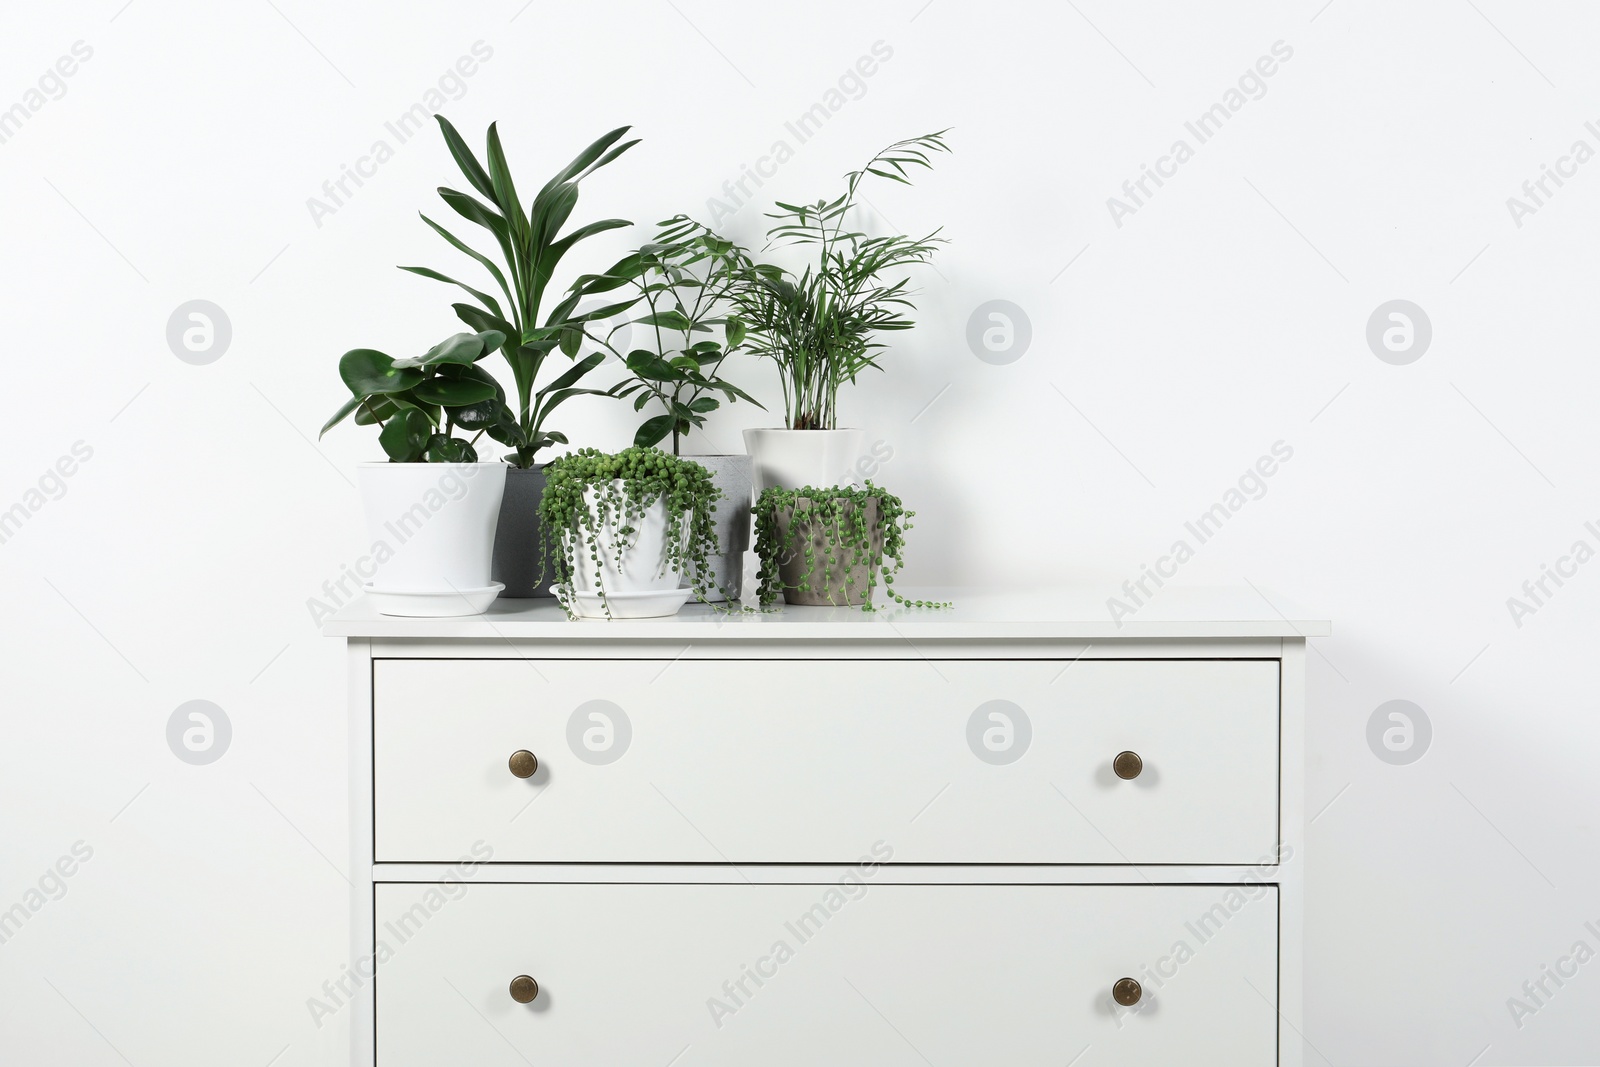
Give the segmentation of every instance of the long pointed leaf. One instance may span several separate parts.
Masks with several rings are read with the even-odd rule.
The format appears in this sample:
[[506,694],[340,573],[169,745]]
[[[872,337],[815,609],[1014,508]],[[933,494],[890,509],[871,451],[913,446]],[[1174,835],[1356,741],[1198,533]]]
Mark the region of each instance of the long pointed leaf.
[[502,214],[511,225],[513,233],[521,239],[526,240],[527,221],[517,196],[497,129],[497,124],[491,123],[488,133],[488,166],[495,199]]
[[440,113],[434,116],[438,122],[450,153],[463,173],[477,190],[484,195],[493,198],[495,194],[488,176],[454,126]]
[[401,265],[400,269],[428,278],[457,286],[472,295],[489,308],[498,316],[504,318],[498,303],[492,296],[455,279],[428,268]]
[[559,391],[573,386],[589,372],[602,363],[606,356],[602,353],[594,353],[580,361],[548,385],[545,391]]
[[[457,238],[425,215],[418,214],[422,220],[454,247],[471,257],[487,269],[501,288],[508,304],[515,306],[515,300],[506,279],[497,265],[486,257]],[[497,310],[495,314],[503,314]]]
[[565,168],[549,181],[542,192],[547,191],[574,178],[591,166],[602,154],[631,129],[631,125],[611,130],[586,148]]

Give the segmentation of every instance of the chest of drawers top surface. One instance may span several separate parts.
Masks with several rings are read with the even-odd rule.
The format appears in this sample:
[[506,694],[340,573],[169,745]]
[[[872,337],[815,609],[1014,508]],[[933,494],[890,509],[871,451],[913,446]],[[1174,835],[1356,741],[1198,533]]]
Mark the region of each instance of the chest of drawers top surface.
[[954,607],[942,609],[903,608],[890,604],[870,613],[856,608],[784,607],[777,611],[736,613],[691,603],[673,618],[572,622],[552,600],[500,600],[483,615],[428,619],[380,615],[363,597],[345,606],[323,624],[325,635],[357,638],[516,640],[550,641],[663,640],[692,642],[814,640],[877,642],[992,640],[1106,641],[1117,640],[1301,639],[1328,636],[1331,624],[1304,614],[1275,593],[1250,586],[1164,591],[1140,604],[1122,595],[1111,605],[1105,587],[1000,593],[953,590],[902,590],[910,599],[954,600]]

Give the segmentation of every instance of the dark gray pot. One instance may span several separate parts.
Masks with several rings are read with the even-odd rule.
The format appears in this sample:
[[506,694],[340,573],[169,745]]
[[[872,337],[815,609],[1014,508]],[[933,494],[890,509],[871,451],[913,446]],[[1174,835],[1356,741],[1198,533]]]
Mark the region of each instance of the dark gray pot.
[[721,550],[711,561],[711,578],[715,584],[708,590],[707,599],[715,603],[724,599],[714,586],[719,585],[735,600],[742,595],[744,554],[749,548],[754,477],[751,457],[744,455],[683,456],[704,466],[723,495],[715,509],[713,519]]
[[546,482],[543,464],[530,469],[511,468],[506,471],[505,488],[495,536],[491,575],[493,580],[506,583],[501,598],[552,597],[549,586],[554,577],[540,569],[541,547],[541,524],[538,510]]
[[[775,516],[780,545],[792,544],[792,548],[779,559],[779,576],[786,602],[793,605],[816,606],[859,605],[865,601],[868,580],[881,564],[884,542],[884,526],[879,515],[877,499],[869,498],[866,504],[870,532],[867,559],[853,567],[842,557],[830,567],[825,563],[830,552],[839,553],[839,535],[836,525],[811,518],[808,511],[809,499],[800,497],[795,509],[783,509]],[[831,599],[817,591],[824,587],[833,591]],[[806,548],[809,542],[813,561],[808,566]],[[801,585],[809,585],[812,589],[802,590]]]

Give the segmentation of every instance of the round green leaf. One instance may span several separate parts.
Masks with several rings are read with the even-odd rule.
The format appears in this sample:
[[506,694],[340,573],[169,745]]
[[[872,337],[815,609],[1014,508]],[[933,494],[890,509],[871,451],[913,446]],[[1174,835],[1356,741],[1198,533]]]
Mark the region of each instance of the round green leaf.
[[500,419],[501,412],[505,410],[503,403],[492,398],[473,404],[449,408],[448,413],[457,425],[465,429],[472,430],[484,429],[496,425]]
[[340,361],[340,376],[354,395],[363,396],[375,394],[381,395],[402,392],[412,388],[423,380],[423,375],[414,369],[395,368],[393,358],[375,350],[357,349],[346,352]]
[[436,434],[429,439],[426,459],[430,462],[471,463],[477,462],[476,453],[469,442]]
[[422,411],[412,408],[400,412],[388,421],[380,434],[380,443],[393,462],[414,462],[421,459],[433,426]]
[[431,378],[414,387],[411,393],[424,403],[441,405],[448,408],[474,404],[495,398],[494,386],[481,381],[469,379],[459,379]]

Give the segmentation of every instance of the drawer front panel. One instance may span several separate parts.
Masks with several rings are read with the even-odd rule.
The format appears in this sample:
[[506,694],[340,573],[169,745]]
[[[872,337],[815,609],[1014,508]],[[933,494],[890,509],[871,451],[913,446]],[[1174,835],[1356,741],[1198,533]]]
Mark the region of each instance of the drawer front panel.
[[[392,660],[374,664],[375,859],[449,862],[483,841],[499,862],[851,863],[874,841],[886,842],[896,862],[1256,864],[1271,854],[1278,835],[1279,667],[1277,660],[926,661]],[[529,778],[514,777],[507,760],[518,749],[535,754],[539,769]],[[1138,776],[1124,781],[1113,767],[1124,750],[1142,757]]]
[[[383,1067],[433,1067],[447,1063],[573,1067],[624,1063],[714,1067],[824,1064],[923,1067],[928,1063],[1106,1067],[1178,1063],[1262,1067],[1277,1063],[1277,889],[1210,886],[873,886],[869,869],[834,883],[807,885],[464,885],[445,898],[416,884],[378,885],[377,1053]],[[1141,982],[1140,1000],[1130,1008],[1116,1003],[1112,987],[1125,976]],[[522,974],[536,979],[538,995],[527,1005],[512,1000],[510,982]]]

